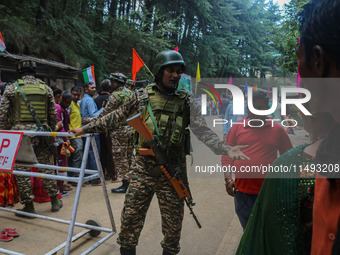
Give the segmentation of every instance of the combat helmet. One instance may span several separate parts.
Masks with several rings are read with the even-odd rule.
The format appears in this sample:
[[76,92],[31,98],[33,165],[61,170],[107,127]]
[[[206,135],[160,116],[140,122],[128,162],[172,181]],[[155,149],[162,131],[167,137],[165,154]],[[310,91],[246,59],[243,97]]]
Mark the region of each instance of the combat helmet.
[[34,61],[30,60],[22,60],[18,62],[17,66],[17,70],[19,74],[26,73],[30,73],[35,74],[36,72],[36,63]]
[[121,73],[115,72],[117,73],[111,73],[109,77],[109,79],[113,80],[120,84],[125,84],[128,77]]
[[174,50],[168,50],[166,51],[160,52],[155,58],[153,70],[153,74],[156,76],[162,67],[173,64],[181,64],[183,67],[183,71],[185,67],[185,63],[181,54],[178,52]]

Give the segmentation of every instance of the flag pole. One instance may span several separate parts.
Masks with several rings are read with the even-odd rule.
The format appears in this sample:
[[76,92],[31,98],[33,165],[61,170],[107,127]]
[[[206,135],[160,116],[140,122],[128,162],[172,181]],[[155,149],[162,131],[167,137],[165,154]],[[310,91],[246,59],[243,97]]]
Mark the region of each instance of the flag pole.
[[[15,58],[13,55],[6,50],[2,51],[6,53],[9,55],[14,58]],[[30,59],[23,57],[23,59],[28,60]]]
[[153,77],[154,79],[155,77],[151,71],[150,70],[144,62],[144,65],[149,72]]

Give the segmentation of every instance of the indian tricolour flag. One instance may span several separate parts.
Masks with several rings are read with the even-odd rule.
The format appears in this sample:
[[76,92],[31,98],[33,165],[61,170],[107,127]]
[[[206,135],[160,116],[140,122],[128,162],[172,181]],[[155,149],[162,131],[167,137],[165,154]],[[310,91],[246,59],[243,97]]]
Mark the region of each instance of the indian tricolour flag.
[[1,32],[0,33],[0,53],[2,53],[6,48],[3,38]]
[[94,71],[94,67],[93,65],[89,67],[84,69],[82,73],[83,73],[84,80],[85,82],[89,82],[89,81],[94,83],[95,85],[95,76]]

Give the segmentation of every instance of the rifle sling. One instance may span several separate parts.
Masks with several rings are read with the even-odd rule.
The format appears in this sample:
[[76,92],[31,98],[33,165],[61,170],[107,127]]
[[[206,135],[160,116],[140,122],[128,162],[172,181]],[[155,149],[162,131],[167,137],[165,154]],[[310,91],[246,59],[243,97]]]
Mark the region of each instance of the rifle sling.
[[151,119],[154,125],[156,133],[157,133],[157,136],[161,136],[160,135],[156,121],[155,117],[152,110],[149,98],[147,100],[147,109],[149,113]]

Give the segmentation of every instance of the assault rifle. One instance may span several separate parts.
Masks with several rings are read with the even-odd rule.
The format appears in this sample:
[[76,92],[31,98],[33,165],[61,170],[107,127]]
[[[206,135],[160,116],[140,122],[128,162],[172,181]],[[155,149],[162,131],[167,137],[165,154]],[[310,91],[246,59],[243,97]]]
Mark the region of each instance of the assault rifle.
[[159,142],[157,136],[153,135],[140,114],[138,114],[128,119],[127,118],[127,123],[131,126],[141,135],[142,135],[151,146],[151,149],[144,148],[140,148],[139,151],[140,155],[146,155],[155,156],[158,162],[161,166],[160,167],[163,172],[169,180],[180,198],[184,198],[184,200],[189,209],[190,213],[193,217],[198,227],[201,228],[201,225],[194,213],[192,206],[195,205],[186,186],[184,184],[179,172],[175,170],[169,161],[167,157],[167,150],[166,146],[162,146]]

